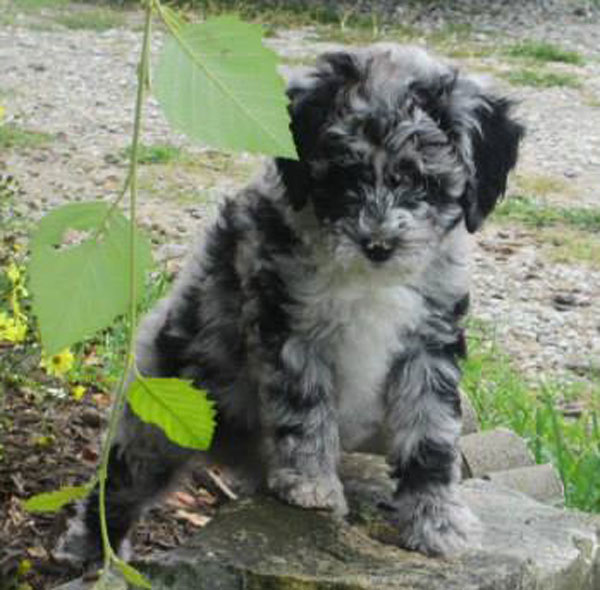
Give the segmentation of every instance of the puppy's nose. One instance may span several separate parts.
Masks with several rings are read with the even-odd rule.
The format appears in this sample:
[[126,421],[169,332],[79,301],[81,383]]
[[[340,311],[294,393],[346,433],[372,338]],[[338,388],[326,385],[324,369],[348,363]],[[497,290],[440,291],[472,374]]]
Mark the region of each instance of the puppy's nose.
[[394,249],[394,244],[385,240],[370,240],[366,239],[361,242],[361,245],[366,256],[371,260],[375,262],[384,262],[389,259]]

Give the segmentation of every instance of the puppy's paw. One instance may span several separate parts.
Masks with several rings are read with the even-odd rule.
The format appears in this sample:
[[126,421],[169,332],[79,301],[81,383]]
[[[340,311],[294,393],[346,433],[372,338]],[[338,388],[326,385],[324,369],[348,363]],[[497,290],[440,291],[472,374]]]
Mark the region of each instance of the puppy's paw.
[[[65,515],[52,555],[54,561],[66,567],[80,570],[87,569],[94,569],[101,566],[103,558],[102,541],[100,535],[88,529],[85,522],[85,503],[78,503],[70,515]],[[124,560],[129,560],[131,556],[131,545],[127,539],[121,543],[117,554]]]
[[450,556],[461,552],[469,548],[476,548],[480,545],[481,527],[480,522],[470,509],[452,494],[446,492],[439,494],[429,493],[407,494],[394,500],[395,514],[394,519],[399,527],[399,544],[408,549],[415,550],[430,556]]
[[339,516],[347,515],[348,509],[341,482],[336,475],[322,475],[310,477],[290,469],[282,469],[274,472],[270,475],[268,481],[269,489],[278,497],[288,503],[305,508],[328,510]]
[[78,503],[71,514],[64,514],[60,527],[61,530],[52,553],[53,559],[64,566],[79,569],[84,569],[101,563],[102,557],[102,549],[101,540],[90,533],[84,520],[85,508],[84,503]]

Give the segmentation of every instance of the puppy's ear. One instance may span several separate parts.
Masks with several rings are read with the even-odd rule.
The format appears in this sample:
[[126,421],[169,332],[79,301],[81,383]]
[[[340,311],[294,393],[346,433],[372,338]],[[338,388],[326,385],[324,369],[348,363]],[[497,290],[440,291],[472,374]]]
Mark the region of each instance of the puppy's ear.
[[294,210],[299,211],[307,204],[311,182],[310,171],[307,165],[304,161],[293,160],[285,158],[276,158],[275,161],[279,173],[286,190],[286,194]]
[[524,128],[510,116],[512,102],[504,98],[484,96],[474,111],[476,123],[471,129],[471,157],[474,169],[473,177],[468,183],[461,202],[464,212],[466,227],[471,234],[479,229],[487,215],[492,211],[498,200],[505,192],[508,174],[516,164],[519,144],[524,134]]
[[336,96],[342,87],[359,79],[359,68],[352,54],[345,52],[335,52],[320,56],[316,68],[308,75],[291,83],[287,93],[290,100],[289,110],[291,122],[290,127],[299,157],[299,161],[282,158],[277,158],[276,163],[292,205],[297,211],[306,205],[312,182],[309,163],[319,157],[316,152],[319,137],[328,120],[332,118],[336,108]]

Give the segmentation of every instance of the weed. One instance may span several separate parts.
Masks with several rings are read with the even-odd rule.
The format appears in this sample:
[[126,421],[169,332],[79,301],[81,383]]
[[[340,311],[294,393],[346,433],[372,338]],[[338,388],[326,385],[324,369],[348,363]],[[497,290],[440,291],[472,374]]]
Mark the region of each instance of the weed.
[[431,33],[428,37],[429,41],[434,44],[441,44],[459,41],[464,41],[470,38],[473,32],[472,27],[469,23],[453,23],[451,22],[446,24],[439,29]]
[[53,136],[47,133],[23,129],[12,123],[7,123],[0,126],[0,149],[38,148],[52,140]]
[[553,194],[563,194],[568,193],[570,189],[570,185],[563,178],[548,175],[536,174],[517,174],[515,180],[519,190],[526,194],[532,194],[538,197],[544,197]]
[[559,62],[577,65],[584,65],[584,58],[577,51],[569,51],[555,45],[545,42],[528,41],[508,46],[505,50],[506,55],[512,57],[529,59],[544,62]]
[[583,104],[589,107],[596,108],[600,108],[600,97],[595,94],[584,89],[581,94],[582,94],[582,100]]
[[123,14],[114,10],[102,8],[97,8],[93,9],[60,14],[55,17],[56,22],[70,29],[88,29],[97,31],[101,31],[124,26],[125,19]]
[[35,12],[43,10],[41,9],[60,8],[67,6],[71,0],[13,0],[14,8],[27,12]]
[[541,88],[560,87],[564,87],[577,88],[581,87],[581,81],[579,77],[570,73],[564,73],[552,72],[528,69],[520,69],[503,74],[503,75],[511,84]]
[[[570,395],[570,387],[559,384],[538,384],[536,390],[512,367],[508,358],[496,345],[492,331],[485,324],[473,322],[469,339],[470,357],[464,362],[462,386],[474,405],[483,430],[502,426],[510,428],[526,440],[539,463],[552,461],[559,471],[565,487],[566,505],[594,512],[600,512],[600,431],[597,426],[600,407],[591,406],[576,420],[564,418],[557,408],[557,404]],[[597,385],[590,397],[597,400],[600,393]]]
[[600,269],[600,237],[593,233],[580,231],[564,226],[559,226],[551,228],[545,228],[538,232],[536,239],[542,246],[546,252],[548,259],[553,262],[559,263],[572,264],[575,262],[582,263],[594,269]]
[[516,195],[501,203],[495,213],[496,219],[508,219],[517,221],[525,225],[540,228],[560,225],[590,232],[600,232],[600,208],[569,208],[553,206],[522,195]]
[[[165,164],[177,161],[182,158],[182,149],[170,144],[160,144],[148,145],[140,144],[138,147],[138,164]],[[128,159],[130,156],[131,149],[129,147],[122,151],[122,155]]]

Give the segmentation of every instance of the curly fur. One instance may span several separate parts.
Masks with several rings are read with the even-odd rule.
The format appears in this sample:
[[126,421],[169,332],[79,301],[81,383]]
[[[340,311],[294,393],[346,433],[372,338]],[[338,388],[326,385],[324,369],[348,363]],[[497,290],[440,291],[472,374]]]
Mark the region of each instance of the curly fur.
[[[507,174],[515,164],[522,127],[510,117],[511,102],[488,92],[471,79],[419,49],[384,45],[320,56],[315,68],[289,85],[291,124],[300,160],[278,159],[268,164],[260,177],[223,205],[217,220],[192,255],[170,294],[146,319],[140,331],[137,362],[144,375],[185,377],[209,391],[219,410],[217,437],[207,458],[232,466],[253,482],[292,504],[344,513],[348,510],[336,469],[341,450],[386,452],[397,484],[395,505],[399,544],[429,554],[446,554],[464,547],[475,521],[456,495],[460,417],[458,358],[466,352],[460,322],[468,307],[469,273],[469,233],[477,230],[504,191]],[[118,547],[145,506],[158,496],[193,453],[173,447],[155,427],[143,423],[127,411],[111,454],[107,494],[109,533]],[[59,552],[64,556],[83,548],[85,560],[100,552],[95,494],[86,502],[83,531],[62,540]]]

